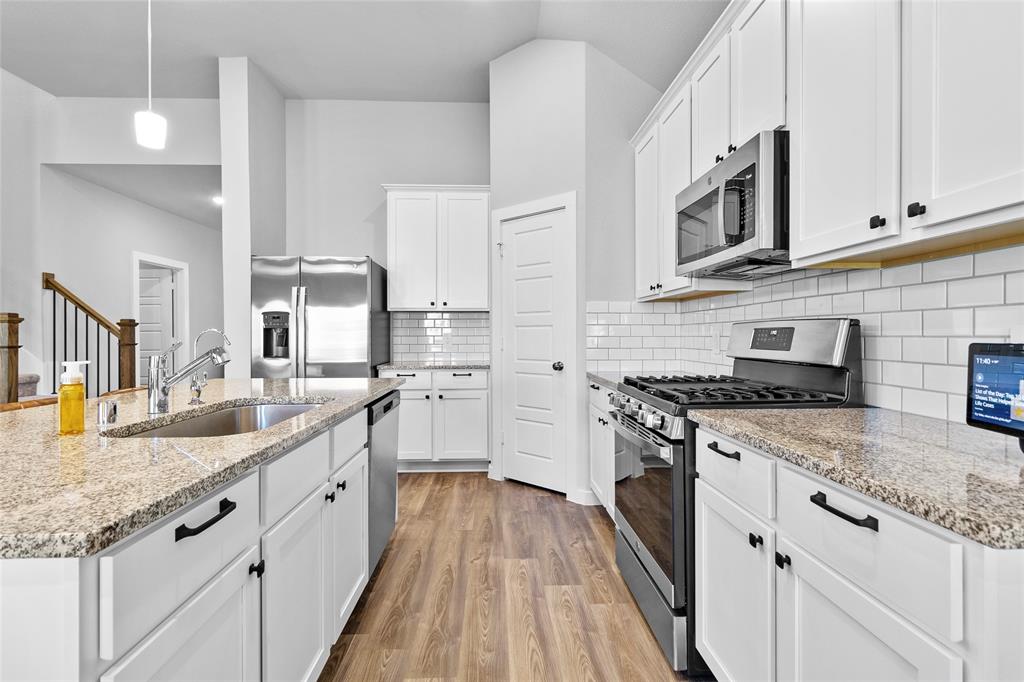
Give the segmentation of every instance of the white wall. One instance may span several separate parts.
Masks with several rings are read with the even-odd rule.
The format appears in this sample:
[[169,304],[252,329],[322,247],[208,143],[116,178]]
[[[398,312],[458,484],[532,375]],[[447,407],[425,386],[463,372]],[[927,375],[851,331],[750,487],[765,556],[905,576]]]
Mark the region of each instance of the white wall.
[[660,96],[660,92],[599,51],[588,45],[586,64],[586,294],[587,300],[613,300],[632,297],[634,289],[634,167],[633,149],[629,141]]
[[[189,263],[189,326],[194,333],[209,327],[220,327],[222,322],[220,236],[218,231],[126,197],[45,165],[41,172],[41,224],[39,237],[44,247],[38,255],[38,268],[28,280],[35,291],[35,309],[21,311],[29,327],[36,331],[43,316],[41,308],[49,305],[50,295],[39,288],[40,271],[50,272],[106,317],[114,321],[134,316],[132,305],[132,253],[136,251]],[[44,372],[42,387],[48,386],[49,372]],[[46,343],[34,340],[41,354]]]
[[286,218],[285,193],[285,100],[276,87],[256,65],[248,61],[249,141],[248,157],[250,180],[251,230],[252,253],[258,255],[283,255],[285,251],[285,224]]
[[397,102],[326,100],[289,100],[286,105],[287,137],[287,252],[292,255],[368,255],[381,264],[386,264],[386,199],[382,183],[463,184],[487,184],[489,179],[488,104],[474,103]]

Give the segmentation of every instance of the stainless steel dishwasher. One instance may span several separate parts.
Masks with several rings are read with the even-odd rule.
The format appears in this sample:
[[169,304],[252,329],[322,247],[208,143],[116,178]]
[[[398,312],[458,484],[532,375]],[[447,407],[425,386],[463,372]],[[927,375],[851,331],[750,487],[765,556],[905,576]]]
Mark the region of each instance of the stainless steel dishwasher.
[[375,569],[396,525],[397,515],[397,465],[399,410],[400,396],[398,391],[394,391],[368,406],[369,440],[369,519],[369,569],[371,574]]

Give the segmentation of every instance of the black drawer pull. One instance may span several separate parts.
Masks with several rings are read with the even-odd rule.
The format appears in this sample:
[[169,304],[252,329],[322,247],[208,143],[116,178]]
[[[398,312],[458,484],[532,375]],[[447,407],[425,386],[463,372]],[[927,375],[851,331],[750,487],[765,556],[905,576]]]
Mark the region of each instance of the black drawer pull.
[[337,482],[336,488],[340,489],[343,491],[345,491],[347,487],[347,482],[348,481],[344,480],[338,483]]
[[854,525],[870,529],[878,533],[878,519],[868,514],[863,518],[858,519],[828,504],[826,494],[823,492],[819,491],[815,494],[810,496],[810,501],[817,506],[845,520]]
[[265,560],[261,559],[257,564],[250,564],[249,569],[249,574],[256,573],[257,578],[261,578],[265,570]]
[[759,535],[756,535],[752,532],[748,534],[748,541],[750,545],[756,549],[758,545],[763,545],[764,543],[763,537]]
[[456,377],[461,376],[471,376],[474,374],[471,372],[465,373],[461,373],[453,372],[452,375]]
[[325,501],[329,501],[332,503],[334,503],[336,499],[336,493],[332,491],[332,492],[325,494]]
[[783,555],[777,552],[775,554],[775,561],[777,568],[784,569],[786,565],[791,565],[791,558],[787,555]]
[[209,519],[205,522],[195,528],[191,528],[185,524],[182,524],[175,529],[175,542],[201,533],[221,520],[237,508],[237,504],[225,497],[219,502],[219,513]]
[[418,376],[414,373],[409,373],[405,374],[401,373],[397,373],[396,376],[399,377],[415,377]]
[[718,442],[715,441],[708,444],[708,449],[724,457],[738,461],[741,459],[741,453],[738,451],[731,453],[723,450],[718,447]]

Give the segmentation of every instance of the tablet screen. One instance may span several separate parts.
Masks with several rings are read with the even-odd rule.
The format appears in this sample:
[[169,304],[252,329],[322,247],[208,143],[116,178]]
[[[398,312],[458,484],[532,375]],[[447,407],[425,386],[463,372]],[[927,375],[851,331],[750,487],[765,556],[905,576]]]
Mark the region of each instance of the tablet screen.
[[997,431],[1019,437],[1024,437],[1024,344],[971,344],[969,351],[967,422],[972,425]]

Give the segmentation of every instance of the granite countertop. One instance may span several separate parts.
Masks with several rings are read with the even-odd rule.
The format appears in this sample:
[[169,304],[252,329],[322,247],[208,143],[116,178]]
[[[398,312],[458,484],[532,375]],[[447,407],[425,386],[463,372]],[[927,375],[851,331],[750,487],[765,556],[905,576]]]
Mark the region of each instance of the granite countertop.
[[[82,557],[94,554],[193,501],[265,461],[364,408],[370,402],[403,384],[402,379],[313,379],[211,380],[202,395],[207,405],[190,407],[187,381],[175,386],[170,393],[170,413],[149,419],[145,390],[118,395],[119,421],[102,436],[96,427],[97,399],[87,400],[85,434],[59,437],[57,405],[0,413],[0,558]],[[319,404],[317,408],[261,431],[222,437],[202,438],[121,438],[108,435],[131,433],[226,407],[266,403],[285,404]]]
[[416,361],[403,361],[381,364],[376,367],[377,370],[470,370],[474,369],[481,370],[490,370],[490,365],[486,363],[451,363],[424,361],[420,362]]
[[736,410],[695,410],[687,414],[698,423],[863,494],[945,528],[957,534],[993,548],[1024,549],[1024,458],[1016,439],[961,424],[877,408],[840,409]]
[[587,371],[587,376],[588,380],[598,384],[606,388],[614,390],[617,386],[627,374],[621,372],[599,371]]

